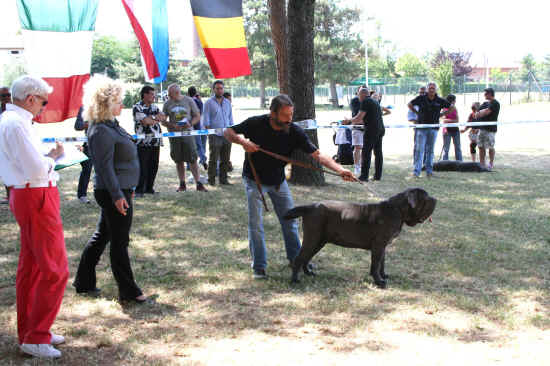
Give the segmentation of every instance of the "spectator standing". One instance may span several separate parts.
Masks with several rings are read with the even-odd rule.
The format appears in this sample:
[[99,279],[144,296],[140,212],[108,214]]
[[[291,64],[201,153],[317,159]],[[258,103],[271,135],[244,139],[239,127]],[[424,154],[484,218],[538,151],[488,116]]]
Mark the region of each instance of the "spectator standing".
[[55,160],[63,154],[63,146],[58,143],[45,157],[41,152],[41,140],[32,128],[32,119],[41,112],[48,102],[48,95],[53,90],[44,80],[27,76],[23,76],[14,81],[11,91],[14,103],[7,105],[0,122],[0,177],[5,184],[10,187],[10,208],[20,228],[20,251],[16,282],[16,294],[18,341],[20,348],[24,353],[43,358],[57,358],[61,356],[61,352],[53,347],[64,342],[64,337],[53,334],[50,329],[60,308],[69,274],[62,222],[60,214],[60,201],[57,183],[59,176],[55,171]]
[[[413,111],[409,109],[407,115],[407,117],[408,121],[414,123],[412,124],[417,124],[418,122],[418,114],[419,106],[414,106],[414,111]],[[415,128],[414,127],[413,144],[414,148],[413,149],[413,165],[414,163],[414,151],[416,151],[416,133],[417,129]],[[424,86],[420,88],[418,92],[418,96],[422,96],[426,94],[426,86],[425,88]],[[423,167],[424,169],[425,167],[425,160],[424,158]]]
[[85,86],[85,120],[91,123],[87,132],[89,147],[89,151],[95,171],[94,184],[94,196],[101,209],[96,230],[84,248],[73,285],[77,293],[97,296],[100,291],[96,286],[96,266],[106,246],[110,241],[110,258],[112,271],[118,286],[120,302],[144,303],[146,299],[141,290],[135,282],[128,253],[129,237],[133,214],[133,190],[139,179],[139,161],[137,148],[131,137],[119,124],[117,118],[122,112],[122,88],[118,83],[102,75],[95,75]]
[[358,180],[364,181],[368,181],[372,153],[374,150],[375,160],[375,169],[374,180],[380,180],[382,176],[383,163],[382,142],[385,131],[382,116],[382,109],[377,99],[370,97],[366,97],[361,103],[359,113],[350,120],[346,120],[345,123],[360,124],[364,125],[364,144],[362,152],[362,156],[361,173]]
[[[92,167],[92,163],[90,159],[80,162],[82,168],[80,173],[77,191],[77,196],[80,202],[86,204],[90,204],[90,201],[87,197],[87,193]],[[88,127],[88,123],[82,118],[83,112],[83,107],[81,106],[77,115],[74,126],[75,130],[80,131],[84,130],[87,134]],[[84,142],[82,146],[82,151],[85,155],[89,157],[88,143]]]
[[[223,96],[232,104],[232,96],[230,92],[224,92]],[[232,172],[233,170],[233,166],[231,160],[229,160],[228,165],[228,172]],[[229,157],[231,157],[231,151],[232,145],[230,145],[229,150]],[[218,164],[219,166],[219,161]]]
[[[231,142],[240,144],[249,155],[245,160],[243,170],[243,177],[248,204],[248,229],[249,245],[252,258],[253,275],[255,279],[267,279],[266,271],[267,261],[267,250],[264,238],[262,200],[250,163],[251,159],[261,183],[261,190],[269,195],[281,226],[288,260],[292,263],[299,252],[301,246],[298,234],[298,220],[284,220],[283,215],[294,206],[292,196],[285,178],[284,169],[286,162],[274,158],[257,150],[260,146],[272,152],[289,157],[295,149],[300,149],[325,166],[339,173],[342,178],[349,181],[354,180],[354,176],[350,171],[345,169],[328,156],[323,154],[312,144],[302,128],[292,123],[293,113],[293,103],[287,95],[280,95],[272,99],[270,109],[270,114],[252,117],[239,124],[225,130],[224,135]],[[246,138],[238,136],[242,133]]]
[[[441,110],[444,108],[450,108],[442,114],[445,115],[453,110],[450,103],[444,99],[440,98],[436,93],[437,87],[435,83],[429,83],[427,89],[427,94],[422,96],[417,97],[408,103],[409,110],[418,114],[418,120],[417,124],[439,124],[439,120],[442,115]],[[415,152],[413,176],[420,177],[425,154],[426,156],[426,172],[428,177],[433,176],[434,147],[439,127],[435,128],[418,128],[415,134]],[[418,111],[414,108],[418,105]]]
[[[356,176],[360,174],[361,170],[362,162],[362,152],[364,141],[364,132],[363,128],[357,126],[352,129],[352,141],[354,164],[354,173]],[[360,110],[361,104],[365,99],[369,97],[369,92],[367,87],[363,85],[357,89],[357,96],[352,99],[350,103],[350,107],[353,117],[357,116]]]
[[[463,133],[470,129],[469,135],[470,145],[470,150],[472,161],[475,162],[476,160],[476,150],[479,132],[479,130],[470,126],[467,126],[460,132]],[[472,111],[468,118],[468,122],[478,122],[475,118],[475,113],[479,111],[480,107],[480,102],[474,102],[471,107]]]
[[[195,141],[197,149],[197,152],[199,156],[199,162],[203,167],[206,171],[208,169],[206,153],[206,147],[207,135],[195,135]],[[188,88],[188,96],[192,98],[196,104],[198,108],[201,115],[203,114],[203,103],[201,99],[200,95],[197,91],[196,87],[192,86]],[[202,123],[200,121],[192,127],[196,130],[200,130],[203,129]]]
[[[443,137],[444,141],[443,148],[444,151],[443,160],[448,160],[451,141],[452,138],[455,149],[455,158],[458,162],[463,160],[462,155],[460,137],[460,132],[458,127],[445,127],[443,130]],[[456,100],[456,96],[451,94],[447,96],[446,100],[450,103],[453,110],[449,112],[443,119],[443,123],[458,123],[459,119],[458,112],[455,106]]]
[[[6,109],[7,105],[12,103],[11,97],[11,93],[8,87],[0,87],[0,120],[2,115]],[[5,186],[6,192],[6,199],[0,200],[0,204],[8,204],[9,202],[9,191],[7,186]]]
[[[194,126],[200,123],[200,112],[194,100],[190,97],[182,95],[180,87],[176,84],[171,84],[168,88],[168,94],[169,98],[163,107],[163,112],[169,117],[167,121],[162,123],[167,127],[169,132],[192,131]],[[197,153],[196,140],[193,135],[184,137],[172,137],[169,139],[170,145],[170,156],[175,163],[179,180],[179,186],[176,192],[182,192],[186,191],[185,175],[185,163],[187,162],[196,183],[196,187],[197,191],[208,191],[200,181],[199,168],[197,161]]]
[[[482,166],[487,166],[488,169],[493,169],[494,165],[495,151],[494,147],[495,143],[495,137],[497,130],[497,125],[486,125],[484,126],[479,126],[478,144],[480,159],[480,163]],[[493,88],[487,88],[484,95],[487,100],[480,107],[480,111],[475,114],[475,119],[485,122],[494,122],[498,121],[500,106],[499,102],[495,98],[495,93]],[[486,150],[489,149],[489,164],[486,165]]]
[[155,89],[150,86],[144,86],[140,91],[141,101],[133,106],[133,115],[135,132],[139,135],[144,134],[149,136],[138,140],[137,145],[140,167],[140,174],[138,184],[135,191],[136,197],[143,197],[144,193],[151,194],[155,194],[154,185],[159,166],[160,148],[162,145],[162,138],[153,137],[152,134],[158,135],[162,133],[160,122],[166,121],[166,117],[154,103],[155,97]]
[[204,107],[204,112],[202,118],[202,122],[206,129],[221,129],[216,134],[208,135],[209,143],[208,183],[215,186],[216,169],[219,160],[219,183],[225,185],[229,185],[228,176],[231,144],[223,135],[222,129],[230,127],[234,125],[231,102],[223,96],[224,92],[224,83],[220,79],[214,82],[212,87],[214,95],[205,102]]

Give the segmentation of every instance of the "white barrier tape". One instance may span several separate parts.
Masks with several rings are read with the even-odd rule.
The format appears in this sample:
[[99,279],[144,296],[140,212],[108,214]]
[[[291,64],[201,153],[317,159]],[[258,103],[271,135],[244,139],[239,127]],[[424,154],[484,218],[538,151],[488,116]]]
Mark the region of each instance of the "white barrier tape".
[[[471,122],[455,123],[433,124],[416,124],[410,123],[385,125],[385,128],[420,128],[461,127],[470,127],[496,125],[499,126],[503,125],[522,124],[550,123],[550,120],[530,120],[528,121],[510,121],[488,122]],[[133,138],[137,140],[148,137],[161,138],[182,137],[208,135],[221,135],[225,129],[221,128],[217,129],[208,129],[161,133],[163,134],[148,134],[132,135]],[[305,129],[337,129],[341,128],[363,130],[363,125],[341,125],[342,121],[334,122],[335,125],[318,125],[316,120],[304,120],[304,121],[293,122]],[[45,143],[64,142],[87,142],[87,137],[48,137],[41,140]]]

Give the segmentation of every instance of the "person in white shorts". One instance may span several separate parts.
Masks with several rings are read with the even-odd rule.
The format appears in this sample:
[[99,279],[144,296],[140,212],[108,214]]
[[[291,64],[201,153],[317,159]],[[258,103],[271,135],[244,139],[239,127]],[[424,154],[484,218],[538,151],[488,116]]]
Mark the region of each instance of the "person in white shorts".
[[[359,175],[361,171],[361,164],[364,133],[362,126],[361,127],[357,126],[352,131],[352,144],[354,151],[354,174]],[[361,86],[357,92],[357,97],[353,98],[350,103],[350,107],[352,112],[352,116],[355,117],[359,112],[360,106],[363,100],[369,96],[368,90],[365,86]]]

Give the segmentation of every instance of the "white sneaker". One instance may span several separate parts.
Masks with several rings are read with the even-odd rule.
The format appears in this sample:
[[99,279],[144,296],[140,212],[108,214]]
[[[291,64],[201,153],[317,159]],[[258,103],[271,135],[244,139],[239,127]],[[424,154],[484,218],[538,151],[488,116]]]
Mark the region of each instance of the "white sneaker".
[[25,353],[36,357],[43,358],[57,358],[61,357],[61,352],[49,344],[27,344],[25,343],[20,346],[21,351]]
[[53,345],[59,345],[65,343],[65,339],[63,336],[52,333],[51,334],[51,339],[50,344]]

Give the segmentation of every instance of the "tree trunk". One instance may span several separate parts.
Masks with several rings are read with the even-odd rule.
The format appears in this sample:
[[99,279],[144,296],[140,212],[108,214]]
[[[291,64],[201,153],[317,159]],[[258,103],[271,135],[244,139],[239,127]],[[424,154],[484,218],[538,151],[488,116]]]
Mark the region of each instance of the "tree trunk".
[[330,82],[330,91],[331,97],[330,97],[332,105],[334,108],[338,108],[339,106],[338,96],[336,87],[336,83],[332,80]]
[[[289,0],[288,7],[288,34],[289,44],[288,55],[289,77],[289,94],[295,105],[294,110],[294,120],[297,121],[315,118],[314,90],[314,10],[315,0]],[[294,166],[292,170],[290,182],[299,184],[320,186],[325,184],[324,173]],[[292,158],[303,161],[319,166],[310,156],[300,151],[294,151]],[[313,144],[318,145],[317,130],[308,130],[306,131]]]
[[263,109],[266,107],[266,94],[265,96],[266,85],[265,80],[260,80],[260,87],[259,85],[260,93],[260,108]]
[[286,8],[286,0],[268,0],[268,5],[270,9],[270,19],[272,36],[276,57],[278,83],[280,92],[284,94],[288,94],[288,47],[287,43],[288,29],[288,24]]

